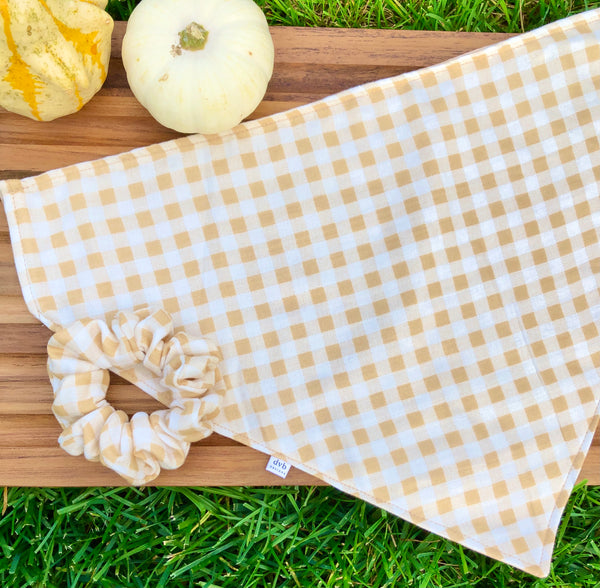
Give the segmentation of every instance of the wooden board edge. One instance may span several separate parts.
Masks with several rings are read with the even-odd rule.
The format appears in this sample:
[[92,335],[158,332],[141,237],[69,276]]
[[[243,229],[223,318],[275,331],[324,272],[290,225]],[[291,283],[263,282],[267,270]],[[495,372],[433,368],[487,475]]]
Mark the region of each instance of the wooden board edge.
[[[199,486],[206,487],[229,486],[304,486],[327,485],[326,483],[296,468],[292,468],[285,480],[265,470],[269,457],[249,447],[240,445],[231,447],[192,446],[184,464],[176,470],[165,470],[147,486]],[[90,462],[81,456],[70,456],[59,448],[20,448],[3,448],[0,452],[0,486],[17,487],[107,487],[126,486],[125,481],[116,474],[100,464]]]

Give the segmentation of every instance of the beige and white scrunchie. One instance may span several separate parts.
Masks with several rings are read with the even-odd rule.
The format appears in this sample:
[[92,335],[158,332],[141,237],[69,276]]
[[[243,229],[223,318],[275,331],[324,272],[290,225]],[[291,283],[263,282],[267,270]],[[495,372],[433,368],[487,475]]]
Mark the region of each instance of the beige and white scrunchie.
[[[55,411],[65,429],[60,441],[68,450],[102,460],[135,483],[149,481],[162,468],[180,464],[189,442],[213,430],[283,459],[352,494],[461,544],[540,576],[548,574],[556,529],[598,422],[600,376],[600,11],[590,11],[445,63],[353,89],[301,108],[241,125],[221,135],[187,137],[0,185],[23,293],[31,312],[57,333],[50,344],[50,370],[56,392]],[[167,412],[127,419],[105,404],[106,369],[113,369],[167,405]]]
[[[98,461],[118,473],[132,484],[142,484],[157,477],[161,468],[172,469],[179,467],[185,460],[191,443],[211,434],[210,420],[218,413],[220,398],[218,382],[218,364],[220,356],[216,345],[207,339],[191,338],[183,331],[174,332],[171,318],[163,309],[153,312],[144,310],[136,312],[119,312],[110,323],[97,319],[80,320],[56,332],[48,343],[48,369],[55,396],[53,411],[63,430],[58,443],[71,455],[83,455],[91,461]],[[130,420],[124,412],[113,408],[106,400],[110,369],[132,380],[130,370],[147,370],[149,376],[159,378],[162,389],[151,395],[170,408],[150,414],[136,412]]]

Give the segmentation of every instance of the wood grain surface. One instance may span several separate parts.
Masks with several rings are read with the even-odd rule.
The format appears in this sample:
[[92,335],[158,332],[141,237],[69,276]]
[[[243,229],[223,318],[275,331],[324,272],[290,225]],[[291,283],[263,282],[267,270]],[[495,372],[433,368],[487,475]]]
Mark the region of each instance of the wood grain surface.
[[[51,333],[28,313],[19,287],[4,213],[0,210],[0,394],[0,486],[111,486],[124,484],[122,479],[102,466],[66,454],[56,445],[60,428],[51,413],[52,393],[46,371],[46,345]],[[353,86],[427,66],[505,39],[509,35],[275,27],[271,29],[275,45],[275,70],[265,98],[251,118],[256,118],[307,103]],[[136,147],[171,139],[179,135],[155,122],[130,93],[119,52],[126,23],[116,23],[113,38],[113,52],[107,81],[98,95],[78,113],[49,123],[40,123],[0,110],[0,178],[21,178],[62,166],[121,152]],[[193,444],[186,463],[179,470],[162,472],[152,485],[210,486],[215,485],[270,485],[323,484],[319,480],[294,468],[285,481],[265,471],[267,456],[216,434],[203,441]],[[129,413],[154,410],[162,406],[125,381],[114,376],[109,391],[109,401]],[[597,433],[580,477],[600,485],[600,438]]]

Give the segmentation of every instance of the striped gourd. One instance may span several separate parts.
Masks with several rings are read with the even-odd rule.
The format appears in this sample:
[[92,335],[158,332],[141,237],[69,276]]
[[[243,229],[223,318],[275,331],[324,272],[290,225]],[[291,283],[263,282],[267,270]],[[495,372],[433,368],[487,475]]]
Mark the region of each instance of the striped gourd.
[[10,111],[38,120],[51,120],[78,111],[101,87],[106,77],[110,56],[113,21],[104,10],[108,0],[0,0],[0,106]]

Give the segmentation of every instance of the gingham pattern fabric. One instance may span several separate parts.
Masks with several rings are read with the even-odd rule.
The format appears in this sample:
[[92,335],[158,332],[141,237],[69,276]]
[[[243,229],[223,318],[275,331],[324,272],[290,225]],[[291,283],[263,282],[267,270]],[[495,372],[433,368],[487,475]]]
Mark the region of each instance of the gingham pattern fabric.
[[[600,270],[600,12],[594,10],[434,67],[363,86],[288,112],[244,124],[222,135],[188,137],[1,185],[23,294],[32,312],[54,330],[85,319],[105,320],[117,311],[159,306],[172,315],[174,328],[215,342],[223,356],[220,368],[226,390],[213,430],[282,458],[348,492],[452,540],[540,576],[548,573],[556,528],[598,421],[600,347],[598,274]],[[138,368],[127,375],[143,389],[158,395],[162,385]]]
[[[108,324],[98,319],[81,320],[57,331],[48,342],[48,370],[55,397],[52,409],[63,430],[58,442],[70,455],[83,455],[91,461],[99,461],[125,478],[129,483],[139,485],[157,478],[161,468],[175,469],[184,463],[191,442],[200,440],[212,433],[210,422],[217,414],[223,389],[218,370],[220,355],[216,345],[210,340],[189,337],[184,331],[174,332],[171,317],[163,310],[144,309],[137,312],[120,311]],[[109,369],[118,370],[127,378],[128,370],[135,369],[148,380],[157,379],[163,389],[152,396],[170,408],[149,414],[141,412],[134,414],[130,420],[126,413],[111,406],[105,398],[109,383]]]

